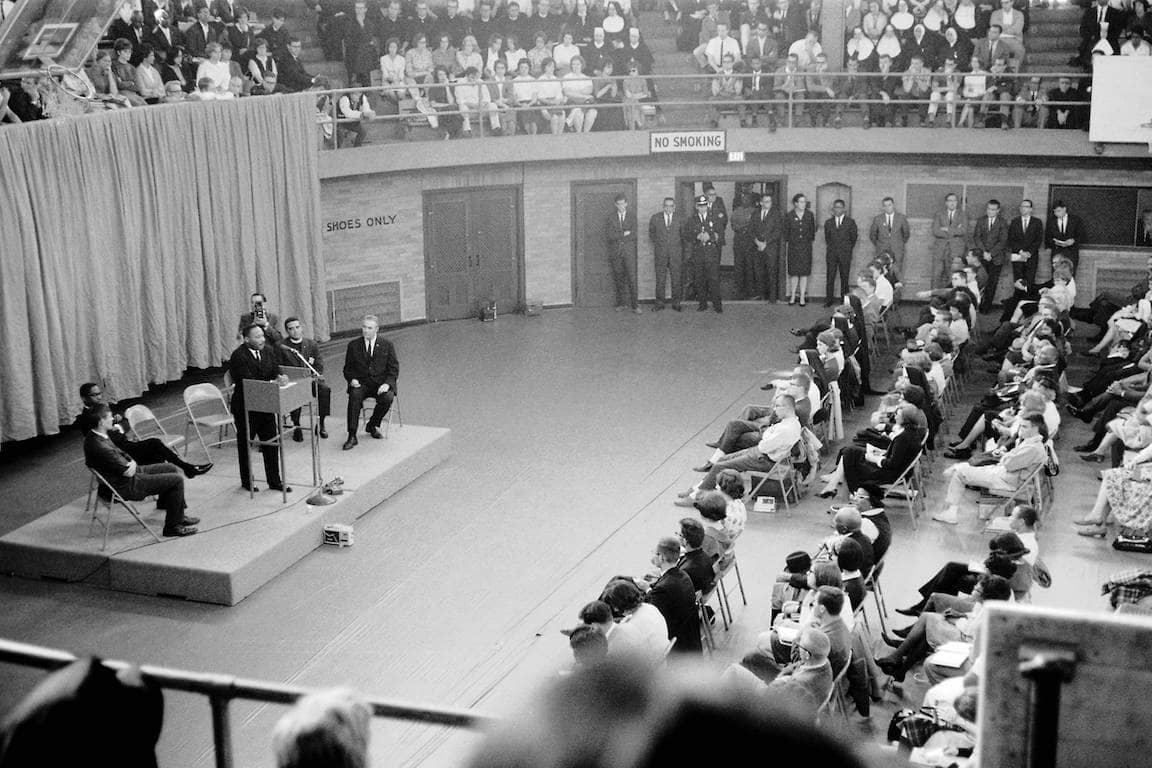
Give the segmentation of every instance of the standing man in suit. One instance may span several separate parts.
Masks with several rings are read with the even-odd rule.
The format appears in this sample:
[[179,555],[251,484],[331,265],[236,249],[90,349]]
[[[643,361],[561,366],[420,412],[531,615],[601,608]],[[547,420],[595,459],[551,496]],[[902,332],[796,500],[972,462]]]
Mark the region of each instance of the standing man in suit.
[[1112,55],[1118,55],[1120,50],[1119,40],[1124,26],[1125,10],[1113,6],[1108,0],[1097,0],[1097,2],[1086,7],[1083,13],[1080,25],[1081,44],[1080,49],[1080,63],[1087,65],[1091,58],[1091,51],[1101,39],[1106,40],[1112,51]]
[[671,277],[671,308],[676,311],[681,311],[680,303],[683,297],[682,272],[682,245],[680,237],[680,230],[683,224],[683,217],[678,214],[674,197],[666,197],[663,201],[662,210],[652,215],[649,224],[649,236],[653,249],[656,281],[655,302],[652,311],[659,311],[664,309],[666,284]]
[[1019,283],[1023,284],[1023,293],[1030,293],[1034,291],[1037,268],[1038,254],[1044,243],[1044,227],[1042,221],[1033,214],[1033,202],[1024,198],[1019,207],[1020,215],[1012,220],[1009,225],[1007,246],[1012,262],[1013,279],[1017,286],[1017,290],[1021,290]]
[[[304,338],[302,322],[299,318],[289,316],[284,325],[287,336],[280,345],[281,359],[282,366],[304,367],[304,360],[310,365],[323,377],[324,371],[324,361],[318,344],[314,339]],[[328,436],[325,426],[325,419],[330,414],[331,388],[321,377],[313,382],[313,394],[318,400],[318,436],[325,440]],[[303,438],[300,422],[301,409],[295,409],[290,415],[294,426],[293,441],[302,442]]]
[[876,257],[886,251],[892,254],[896,274],[904,275],[903,264],[906,244],[910,236],[910,229],[906,216],[895,209],[894,198],[884,197],[882,203],[882,212],[873,218],[869,233],[869,238],[874,247]]
[[197,10],[197,20],[185,31],[186,49],[187,53],[196,65],[206,60],[205,49],[208,43],[216,42],[223,31],[223,26],[212,20],[211,11],[208,6],[204,5]]
[[348,382],[347,437],[342,450],[351,450],[358,442],[356,434],[364,399],[375,398],[376,404],[364,430],[375,439],[382,439],[379,427],[395,399],[399,365],[394,346],[386,339],[378,336],[379,321],[375,315],[366,315],[361,322],[362,337],[348,343],[343,371],[344,377]]
[[1066,203],[1058,199],[1053,206],[1053,216],[1048,219],[1045,236],[1045,243],[1050,250],[1053,258],[1059,255],[1066,257],[1071,261],[1073,277],[1075,276],[1078,265],[1083,226],[1079,218],[1070,214]]
[[1135,241],[1134,245],[1142,247],[1152,247],[1152,208],[1144,208],[1141,213],[1141,218],[1137,223],[1137,228]]
[[[236,429],[239,469],[242,487],[247,490],[258,491],[251,478],[249,431],[261,440],[270,440],[278,436],[278,425],[272,413],[251,413],[249,420],[245,422],[245,380],[288,382],[286,377],[281,374],[278,354],[267,346],[263,330],[259,325],[251,324],[243,330],[243,342],[232,354],[229,361],[229,371],[235,387],[231,400],[231,407]],[[283,485],[279,465],[279,446],[274,444],[260,446],[269,489],[291,492],[291,488]]]
[[698,654],[703,653],[699,619],[695,601],[695,591],[691,578],[678,566],[681,556],[681,546],[678,538],[664,537],[659,540],[653,555],[652,562],[660,574],[648,591],[646,600],[660,611],[666,622],[670,639],[676,640],[671,652]]
[[379,25],[374,11],[369,11],[366,1],[359,0],[354,4],[353,13],[342,17],[339,32],[343,45],[347,80],[348,85],[356,84],[367,87],[371,84],[371,71],[379,67],[379,53],[373,40],[373,36]]
[[780,299],[780,269],[779,256],[783,233],[781,222],[777,212],[773,210],[773,197],[769,194],[761,194],[759,209],[754,212],[752,220],[754,250],[753,265],[756,282],[761,300],[776,302]]
[[245,328],[254,324],[260,326],[265,338],[265,343],[274,347],[281,342],[282,336],[279,330],[279,320],[277,315],[269,309],[266,297],[262,292],[256,291],[251,294],[250,299],[252,310],[241,315],[238,328],[238,338],[243,338]]
[[636,266],[637,252],[636,213],[629,209],[627,198],[622,192],[614,197],[614,210],[607,216],[604,227],[609,260],[613,276],[616,302],[616,311],[630,310],[636,313],[641,313],[637,301]]
[[166,511],[163,535],[167,537],[180,537],[196,534],[198,518],[185,516],[184,478],[177,467],[169,463],[141,464],[115,445],[108,434],[113,428],[113,416],[109,405],[99,403],[83,418],[89,430],[84,437],[85,464],[100,474],[126,500],[139,501],[155,493],[158,497],[158,507]]
[[933,216],[932,231],[935,242],[936,269],[932,285],[935,290],[949,285],[951,272],[955,269],[954,262],[958,260],[963,263],[967,245],[967,231],[968,227],[966,217],[958,207],[958,197],[954,192],[946,195],[944,209]]
[[[826,243],[826,291],[825,308],[838,303],[836,297],[849,293],[853,286],[849,281],[854,247],[858,239],[858,228],[854,220],[846,214],[846,202],[840,198],[833,202],[832,214],[824,224],[824,235]],[[839,273],[841,290],[839,294],[834,293],[835,281]]]
[[156,24],[149,33],[148,42],[156,52],[163,52],[165,62],[170,62],[172,57],[172,51],[177,47],[185,45],[185,38],[182,32],[170,23],[170,16],[164,10],[157,10],[155,14]]
[[978,253],[988,275],[987,289],[982,293],[979,309],[981,313],[990,311],[995,297],[1001,271],[1008,255],[1008,224],[1000,214],[1000,204],[998,200],[992,199],[987,202],[985,216],[977,220],[973,233],[973,247]]
[[695,272],[694,280],[698,302],[697,311],[707,311],[709,299],[716,313],[723,312],[720,293],[719,272],[723,225],[709,210],[709,199],[707,195],[699,195],[695,201],[695,215],[687,219],[682,226],[681,237],[685,248],[691,249]]

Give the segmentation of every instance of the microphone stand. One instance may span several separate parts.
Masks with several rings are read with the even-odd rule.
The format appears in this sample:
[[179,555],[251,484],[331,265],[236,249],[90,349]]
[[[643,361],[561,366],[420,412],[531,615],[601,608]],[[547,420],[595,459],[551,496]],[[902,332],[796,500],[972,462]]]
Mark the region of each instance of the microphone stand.
[[[307,504],[315,506],[329,505],[337,502],[334,497],[324,493],[324,482],[321,469],[321,463],[319,449],[317,442],[315,413],[312,413],[313,419],[311,439],[313,467],[318,484],[316,492],[306,500]],[[323,377],[308,361],[301,353],[289,344],[285,343],[280,345],[294,354],[312,374],[312,386],[317,388],[319,380]]]

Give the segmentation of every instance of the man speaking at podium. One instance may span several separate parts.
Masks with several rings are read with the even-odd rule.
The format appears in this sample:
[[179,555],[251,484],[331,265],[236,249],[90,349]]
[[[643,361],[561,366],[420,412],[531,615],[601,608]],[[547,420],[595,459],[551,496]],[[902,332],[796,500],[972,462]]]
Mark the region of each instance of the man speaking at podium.
[[348,397],[347,420],[348,436],[342,450],[351,450],[358,442],[356,435],[364,399],[375,398],[376,404],[366,426],[366,432],[376,439],[382,438],[379,426],[391,407],[395,395],[398,372],[398,362],[394,347],[388,339],[378,338],[378,317],[367,314],[362,321],[362,337],[348,343],[343,373],[348,383]]
[[[242,330],[244,341],[232,354],[229,361],[229,371],[235,387],[231,401],[231,408],[236,428],[238,460],[242,487],[246,490],[260,490],[252,484],[248,439],[249,430],[261,440],[270,440],[278,435],[278,427],[274,415],[269,413],[251,413],[249,422],[245,423],[244,380],[279,381],[282,385],[288,378],[281,375],[276,353],[265,345],[265,335],[260,325],[250,324]],[[279,471],[279,445],[265,445],[261,447],[267,482],[270,489],[290,492],[292,488],[283,486]]]

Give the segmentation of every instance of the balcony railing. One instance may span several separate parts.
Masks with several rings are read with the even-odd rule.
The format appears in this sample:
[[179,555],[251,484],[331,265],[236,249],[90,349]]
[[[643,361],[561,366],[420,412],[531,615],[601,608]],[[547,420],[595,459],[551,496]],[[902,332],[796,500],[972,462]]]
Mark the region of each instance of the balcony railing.
[[[653,93],[668,85],[688,86],[694,94],[691,98],[654,98],[631,103],[615,100],[578,103],[520,104],[494,100],[503,136],[523,132],[517,116],[549,109],[567,114],[575,107],[600,113],[637,111],[643,123],[630,126],[625,116],[623,129],[676,128],[691,129],[715,127],[726,118],[738,117],[742,126],[755,115],[760,126],[768,130],[805,127],[818,117],[820,123],[838,127],[846,121],[877,124],[918,124],[932,111],[936,125],[953,128],[979,125],[979,119],[998,114],[1001,126],[1045,129],[1050,110],[1068,111],[1069,127],[1087,128],[1089,103],[1074,86],[1066,100],[1048,100],[1048,93],[1059,78],[1086,85],[1091,76],[1083,73],[987,73],[989,86],[996,80],[1012,80],[1017,86],[1007,93],[995,90],[969,97],[963,96],[963,73],[953,74],[955,89],[945,88],[942,73],[924,73],[932,82],[926,97],[884,96],[865,86],[886,76],[877,72],[821,72],[835,83],[833,96],[810,97],[807,91],[777,90],[772,98],[726,97],[709,96],[716,75],[653,75],[646,78]],[[347,134],[367,130],[398,138],[412,129],[432,127],[428,116],[453,122],[468,117],[474,138],[492,137],[488,111],[461,108],[457,105],[432,108],[421,102],[431,84],[404,84],[316,91],[323,146],[346,148],[354,142]],[[340,118],[336,107],[341,95],[364,93],[375,114],[369,118]],[[1034,76],[1044,78],[1036,101],[1020,96]],[[842,88],[850,76],[866,96],[844,96]],[[490,96],[495,85],[508,86],[512,81],[479,80],[472,84],[488,88]],[[431,85],[454,92],[462,81]],[[797,73],[793,78],[811,83],[816,79],[812,73]],[[588,78],[599,83],[614,79],[620,92],[624,78]],[[763,74],[770,83],[782,80],[776,72]],[[736,75],[746,83],[752,78],[746,71]],[[550,133],[549,126],[542,121],[538,133]],[[887,76],[902,79],[904,73],[891,73]]]

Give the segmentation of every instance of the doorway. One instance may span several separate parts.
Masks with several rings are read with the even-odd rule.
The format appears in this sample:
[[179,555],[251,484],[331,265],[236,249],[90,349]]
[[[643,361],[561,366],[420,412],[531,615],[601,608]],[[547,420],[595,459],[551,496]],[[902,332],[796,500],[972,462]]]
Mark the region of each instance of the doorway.
[[[777,212],[788,209],[782,198],[786,186],[782,178],[760,178],[738,177],[732,178],[707,180],[687,179],[678,179],[677,188],[677,208],[686,215],[691,215],[694,211],[694,198],[703,193],[703,188],[709,184],[715,187],[719,199],[723,200],[729,219],[741,200],[748,200],[753,205],[757,204],[760,196],[769,193],[773,198],[773,206]],[[726,242],[721,254],[721,266],[730,266],[734,264],[733,248],[734,234],[730,228],[725,233]]]
[[621,193],[626,196],[632,209],[636,210],[636,185],[634,180],[585,183],[573,183],[572,188],[573,232],[573,281],[574,305],[580,307],[611,307],[616,305],[615,285],[608,257],[604,226],[609,214],[614,210],[614,197]]
[[520,192],[518,187],[485,188],[429,191],[424,193],[424,221],[427,317],[431,321],[477,317],[482,304],[495,300],[499,312],[513,312],[521,303],[522,266]]

